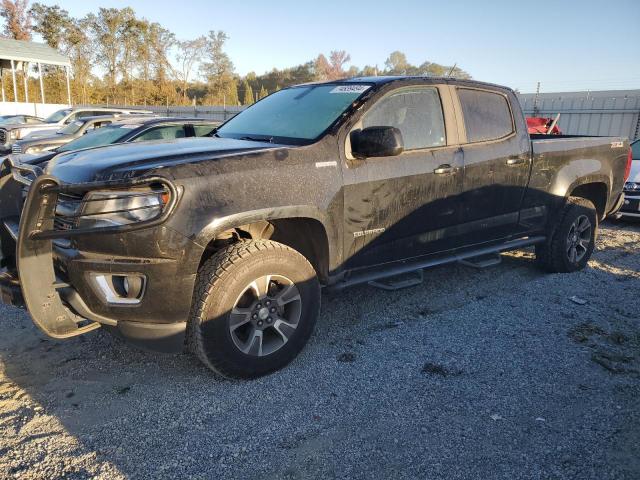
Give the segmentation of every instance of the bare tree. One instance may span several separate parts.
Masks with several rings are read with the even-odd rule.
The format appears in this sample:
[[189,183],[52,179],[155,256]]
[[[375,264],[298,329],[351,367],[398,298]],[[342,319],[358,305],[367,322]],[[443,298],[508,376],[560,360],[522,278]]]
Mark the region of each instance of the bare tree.
[[329,70],[329,80],[334,80],[343,78],[347,75],[344,69],[344,65],[351,60],[350,56],[346,51],[343,50],[339,51],[330,51],[329,62],[330,67]]
[[28,0],[2,0],[0,4],[0,16],[5,19],[4,34],[10,38],[17,40],[31,40],[31,18],[28,7]]
[[195,65],[206,53],[208,44],[206,36],[201,36],[193,40],[179,41],[177,45],[179,50],[177,57],[180,67],[178,75],[182,83],[183,102],[186,102],[188,84]]

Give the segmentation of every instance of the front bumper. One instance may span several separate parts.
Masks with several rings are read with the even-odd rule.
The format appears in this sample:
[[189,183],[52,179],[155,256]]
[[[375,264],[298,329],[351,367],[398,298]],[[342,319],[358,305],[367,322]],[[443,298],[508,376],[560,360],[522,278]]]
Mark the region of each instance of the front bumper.
[[[3,242],[15,239],[15,266],[11,269],[11,262],[2,259],[3,267],[0,271],[0,295],[4,303],[27,308],[35,324],[48,335],[55,338],[66,338],[89,332],[102,326],[141,347],[161,351],[175,352],[183,350],[186,323],[193,285],[191,277],[173,287],[170,294],[182,300],[173,302],[167,300],[167,291],[157,287],[179,280],[179,261],[165,258],[114,257],[100,254],[86,255],[76,249],[63,247],[56,242],[70,237],[89,236],[100,232],[77,229],[66,231],[59,230],[54,223],[58,195],[78,188],[87,189],[87,185],[78,186],[62,184],[53,177],[42,175],[32,180],[18,223],[2,219]],[[115,272],[141,272],[156,288],[150,289],[138,306],[114,306],[102,300],[87,279],[96,273],[111,274]],[[175,205],[177,194],[174,188],[172,202],[160,217],[144,224],[164,229],[161,225]],[[99,230],[106,233],[130,232],[140,225],[126,225],[124,229],[108,228]],[[119,235],[105,235],[112,243]],[[10,248],[2,244],[2,250],[5,255]],[[101,189],[105,184],[95,184]]]
[[626,192],[625,195],[624,201],[619,211],[619,215],[622,217],[636,218],[640,218],[640,193],[637,192],[631,193]]

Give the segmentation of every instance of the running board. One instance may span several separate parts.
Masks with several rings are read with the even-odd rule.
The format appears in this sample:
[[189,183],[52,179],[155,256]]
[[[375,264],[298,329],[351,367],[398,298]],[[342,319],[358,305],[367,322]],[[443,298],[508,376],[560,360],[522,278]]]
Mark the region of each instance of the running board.
[[482,269],[497,265],[501,263],[502,258],[498,252],[494,254],[484,255],[470,258],[465,260],[459,260],[458,263],[465,266],[478,269]]
[[339,290],[356,285],[370,282],[444,264],[462,261],[477,257],[498,253],[502,251],[506,251],[531,246],[545,241],[547,237],[541,236],[536,236],[509,241],[501,244],[458,253],[446,257],[442,257],[431,259],[426,259],[422,258],[393,263],[386,266],[369,269],[361,272],[352,272],[346,276],[343,280],[326,288],[330,291]]
[[[383,290],[394,291],[419,285],[423,282],[424,275],[422,269],[418,269],[414,274],[408,278],[404,275],[405,278],[397,278],[401,276],[388,277],[387,281],[381,280],[375,280],[367,282],[369,285]],[[413,272],[409,272],[411,275]]]

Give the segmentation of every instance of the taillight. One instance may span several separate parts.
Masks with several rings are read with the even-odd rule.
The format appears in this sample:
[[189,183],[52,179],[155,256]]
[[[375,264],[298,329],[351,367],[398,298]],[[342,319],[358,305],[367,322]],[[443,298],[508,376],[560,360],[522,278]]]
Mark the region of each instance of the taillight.
[[630,175],[631,168],[632,164],[632,150],[630,146],[629,150],[626,167],[625,169],[624,180],[626,182]]

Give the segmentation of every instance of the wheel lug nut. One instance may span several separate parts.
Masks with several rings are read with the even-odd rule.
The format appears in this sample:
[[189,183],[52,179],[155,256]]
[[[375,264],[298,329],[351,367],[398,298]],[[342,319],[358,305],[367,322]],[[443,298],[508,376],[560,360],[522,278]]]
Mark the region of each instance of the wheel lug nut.
[[271,305],[271,301],[267,300],[265,303],[265,304],[267,307]]
[[270,317],[267,318],[267,323],[272,323],[272,318]]
[[259,302],[256,306],[256,309],[258,309],[262,308],[261,302],[260,304]]
[[253,314],[252,317],[254,320],[257,319],[257,314]]
[[274,307],[273,306],[270,310],[271,313],[275,313],[276,312],[276,308]]
[[262,326],[263,325],[263,321],[261,320],[260,319],[257,323],[258,326]]

